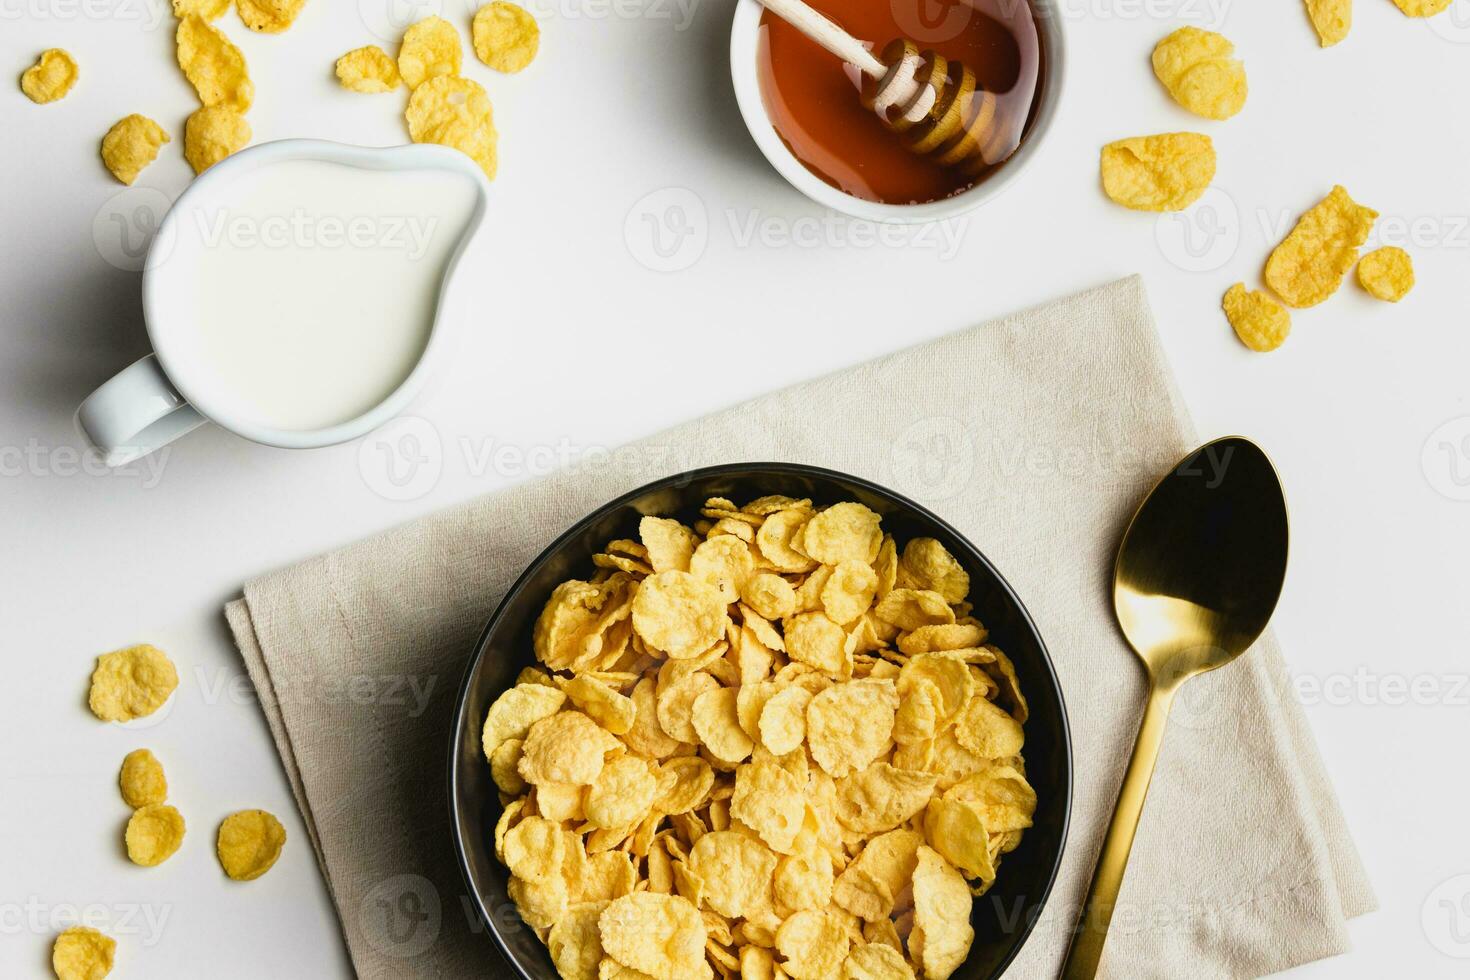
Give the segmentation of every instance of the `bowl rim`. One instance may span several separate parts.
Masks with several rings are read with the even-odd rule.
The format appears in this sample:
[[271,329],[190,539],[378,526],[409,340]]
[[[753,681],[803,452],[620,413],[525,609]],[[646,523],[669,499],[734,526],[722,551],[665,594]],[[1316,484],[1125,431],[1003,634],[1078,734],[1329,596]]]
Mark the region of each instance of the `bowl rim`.
[[1041,101],[1026,137],[1013,155],[998,171],[959,193],[935,201],[913,204],[892,204],[862,199],[827,183],[803,165],[777,133],[767,111],[757,75],[755,54],[759,43],[761,19],[765,9],[759,0],[737,0],[732,18],[729,57],[732,85],[741,116],[751,137],[770,165],[796,190],[819,205],[851,217],[887,223],[910,224],[945,220],[964,215],[1001,195],[1031,169],[1039,146],[1046,142],[1057,121],[1068,76],[1066,57],[1067,38],[1058,0],[1028,0],[1047,49],[1041,81]]
[[485,900],[474,883],[465,846],[466,827],[458,815],[459,766],[471,681],[486,651],[486,645],[514,598],[520,595],[541,566],[593,521],[641,496],[716,476],[754,472],[796,475],[849,482],[873,494],[898,502],[964,545],[1015,605],[1039,652],[1045,680],[1056,699],[1061,736],[1060,760],[1065,772],[1063,797],[1060,806],[1059,846],[1046,872],[1045,884],[1035,899],[1035,914],[1027,916],[1007,954],[997,964],[991,979],[1002,976],[1029,940],[1056,885],[1068,846],[1074,793],[1074,758],[1069,713],[1058,675],[1048,647],[1028,608],[1010,583],[980,549],[949,522],[907,496],[868,479],[834,469],[807,464],[775,461],[751,461],[711,465],[666,475],[629,490],[588,511],[559,534],[529,562],[500,599],[476,641],[459,684],[452,716],[447,765],[447,803],[456,861],[463,882],[476,911],[504,961],[524,980],[534,980],[505,942]]

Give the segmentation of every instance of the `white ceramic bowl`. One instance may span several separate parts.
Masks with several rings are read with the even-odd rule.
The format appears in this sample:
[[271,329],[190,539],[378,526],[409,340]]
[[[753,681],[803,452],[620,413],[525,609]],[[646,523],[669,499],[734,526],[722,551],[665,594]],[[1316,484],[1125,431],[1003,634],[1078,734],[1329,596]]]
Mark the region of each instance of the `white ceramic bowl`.
[[1039,103],[1031,127],[1019,148],[999,170],[965,191],[944,199],[921,204],[887,204],[861,199],[832,186],[806,168],[781,139],[770,120],[761,93],[757,67],[760,21],[764,9],[758,0],[739,0],[733,20],[730,51],[731,71],[737,103],[753,139],[774,168],[795,188],[822,206],[857,218],[894,223],[918,223],[941,220],[968,212],[1000,194],[1022,174],[1045,141],[1056,116],[1063,87],[1065,54],[1061,12],[1055,0],[1031,0],[1045,53]]

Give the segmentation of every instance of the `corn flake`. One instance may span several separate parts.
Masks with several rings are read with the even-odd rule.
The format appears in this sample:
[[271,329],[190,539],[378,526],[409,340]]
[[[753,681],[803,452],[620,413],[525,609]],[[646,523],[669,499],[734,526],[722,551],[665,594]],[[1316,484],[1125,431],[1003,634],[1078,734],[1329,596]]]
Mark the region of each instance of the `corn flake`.
[[602,682],[587,675],[581,675],[567,682],[562,689],[574,705],[613,735],[625,735],[631,728],[636,716],[636,707],[631,699],[615,691]]
[[810,571],[817,563],[808,555],[794,546],[797,535],[804,532],[806,524],[813,518],[811,512],[803,508],[792,508],[778,511],[767,516],[757,532],[756,541],[757,548],[774,569],[781,572],[798,573]]
[[1212,141],[1208,136],[1194,133],[1169,133],[1120,140],[1105,146],[1101,154],[1101,171],[1104,190],[1113,201],[1131,209],[1157,212],[1182,210],[1199,199],[1215,176],[1216,156]]
[[249,881],[260,877],[272,868],[280,855],[286,840],[286,831],[277,818],[269,812],[257,809],[235,812],[222,822],[217,835],[217,856],[227,876],[235,881]]
[[236,6],[241,20],[250,30],[262,33],[280,33],[289,28],[305,4],[305,0],[236,0]]
[[794,751],[802,745],[806,735],[806,711],[813,697],[811,692],[799,686],[794,686],[778,690],[766,702],[759,716],[760,741],[771,753],[781,756]]
[[176,33],[176,54],[178,63],[205,107],[223,106],[243,115],[251,107],[254,92],[243,54],[222,32],[197,15],[189,15],[180,20]]
[[230,7],[233,0],[172,0],[172,9],[176,18],[181,19],[191,15],[196,15],[207,21],[212,21],[223,15]]
[[721,687],[703,693],[694,702],[691,714],[691,724],[699,740],[716,760],[727,765],[735,765],[746,760],[754,749],[753,741],[740,726],[737,710],[737,692],[735,688]]
[[785,958],[783,966],[787,974],[795,980],[824,980],[837,976],[848,954],[850,939],[841,922],[832,914],[824,910],[804,910],[793,915],[782,924],[777,934],[777,949]]
[[149,749],[138,749],[126,754],[119,773],[119,786],[123,800],[131,807],[136,809],[162,803],[167,799],[167,783],[162,765]]
[[853,947],[843,965],[842,980],[914,980],[914,973],[900,951],[886,944],[870,943]]
[[579,711],[569,710],[545,718],[531,725],[525,740],[518,769],[523,779],[532,784],[557,783],[585,786],[594,783],[603,767],[605,755],[621,746],[616,738]]
[[1324,301],[1338,288],[1344,275],[1356,260],[1358,248],[1365,242],[1378,215],[1376,211],[1355,203],[1341,185],[1334,187],[1327,197],[1303,215],[1286,239],[1271,253],[1265,268],[1265,281],[1288,306],[1302,308],[1314,306]]
[[658,790],[658,782],[645,761],[635,756],[625,756],[607,763],[590,786],[584,805],[586,819],[598,828],[613,829],[629,825],[641,819],[652,807]]
[[226,106],[206,106],[197,110],[187,118],[185,126],[185,158],[197,175],[246,146],[252,137],[251,127],[241,114]]
[[[459,150],[474,160],[489,179],[493,179],[497,170],[497,132],[493,123],[493,110],[487,94],[477,82],[452,75],[439,74],[415,86],[405,114],[411,138],[414,142],[440,144]],[[404,70],[405,61],[400,54],[399,69],[406,82],[410,77]]]
[[811,558],[825,565],[837,565],[844,561],[852,560],[870,564],[876,560],[882,540],[879,515],[863,505],[855,502],[843,502],[831,506],[812,517],[805,526],[801,544],[806,554]]
[[632,613],[634,630],[648,645],[674,659],[688,659],[698,656],[719,641],[727,625],[726,605],[719,591],[687,572],[669,571],[654,575],[643,582],[634,600]]
[[802,781],[776,763],[767,761],[758,761],[737,771],[734,792],[730,802],[730,815],[755,832],[773,852],[791,854],[803,826],[806,810]]
[[561,980],[597,980],[599,965],[603,958],[599,924],[600,917],[607,904],[594,902],[571,906],[565,915],[553,925],[547,938],[547,947]]
[[1305,0],[1308,15],[1318,36],[1321,47],[1333,46],[1346,38],[1350,31],[1352,22],[1352,0]]
[[53,970],[58,980],[101,980],[109,974],[114,964],[116,941],[90,926],[72,926],[58,935],[53,945],[51,961]]
[[914,909],[914,934],[922,934],[921,964],[926,980],[947,980],[964,962],[974,938],[974,931],[970,924],[971,894],[962,876],[939,853],[922,845],[917,851],[917,862],[913,877]]
[[482,746],[487,759],[493,759],[495,753],[502,743],[513,739],[524,740],[533,724],[560,711],[567,699],[566,694],[557,688],[533,684],[519,684],[505,692],[494,702],[488,711],[482,734]]
[[399,74],[410,89],[416,89],[430,78],[459,75],[462,55],[460,38],[452,24],[438,16],[430,16],[411,25],[404,34],[397,61]]
[[164,653],[151,645],[143,644],[100,655],[90,681],[89,706],[94,715],[102,720],[124,722],[149,715],[161,707],[178,686],[178,676],[174,665]]
[[1221,34],[1192,27],[1181,27],[1156,44],[1152,57],[1154,72],[1174,100],[1189,111],[1206,118],[1221,120],[1234,116],[1244,105],[1247,95],[1247,81],[1243,64],[1233,57],[1234,45]]
[[164,804],[152,804],[137,809],[129,820],[125,832],[125,842],[129,859],[140,866],[151,867],[160,864],[175,853],[181,845],[185,832],[185,824],[182,817],[174,807]]
[[699,543],[699,538],[692,531],[676,520],[645,515],[640,521],[639,530],[640,539],[648,553],[649,564],[655,572],[676,571],[688,571],[693,553]]
[[396,62],[381,47],[370,45],[350,51],[339,58],[335,64],[335,73],[343,88],[360,93],[377,93],[393,91],[403,83]]
[[807,740],[812,757],[825,772],[838,780],[854,771],[863,771],[884,752],[890,742],[899,699],[893,681],[868,679],[836,685],[814,696],[807,710]]
[[851,831],[868,836],[893,830],[923,810],[933,795],[937,780],[937,774],[899,769],[885,763],[879,763],[837,780],[837,819]]
[[1395,4],[1407,17],[1429,17],[1441,13],[1449,7],[1453,0],[1394,0]]
[[853,623],[865,614],[875,599],[879,582],[877,573],[869,563],[849,559],[837,564],[833,569],[821,591],[821,602],[827,617],[836,623],[845,625]]
[[474,16],[472,24],[472,38],[474,50],[481,61],[494,70],[506,73],[516,73],[528,66],[537,54],[540,36],[539,27],[534,17],[519,5],[503,0],[496,0],[481,7]]
[[122,183],[131,185],[142,170],[155,159],[161,146],[172,141],[166,131],[157,122],[138,114],[130,114],[114,124],[101,141],[101,157],[108,170]]
[[77,62],[67,51],[57,48],[44,50],[35,63],[22,74],[20,85],[22,92],[35,103],[42,104],[53,102],[62,99],[76,83],[79,73]]
[[1237,283],[1228,289],[1222,301],[1222,307],[1237,336],[1244,345],[1256,352],[1268,352],[1276,349],[1287,339],[1291,328],[1290,312],[1264,291],[1248,291],[1243,283]]
[[719,592],[725,605],[737,602],[746,583],[755,572],[755,560],[748,546],[739,537],[732,535],[721,535],[705,541],[697,547],[690,560],[690,574]]
[[786,912],[826,908],[830,903],[835,879],[831,854],[822,847],[812,847],[798,853],[783,857],[779,860],[773,881],[773,892],[778,908]]
[[660,768],[660,795],[655,805],[657,811],[671,815],[683,814],[698,807],[708,796],[714,783],[714,772],[710,765],[702,759],[692,756],[669,759]]
[[1358,281],[1362,288],[1375,298],[1390,302],[1398,302],[1413,288],[1415,281],[1412,259],[1406,251],[1396,246],[1385,246],[1377,249],[1363,256],[1359,261],[1356,272]]
[[704,882],[704,902],[712,910],[732,918],[744,917],[771,906],[772,881],[778,860],[776,854],[759,840],[736,831],[714,831],[701,837],[691,850],[690,867]]
[[599,918],[599,930],[603,948],[610,958],[626,969],[639,971],[657,980],[698,980],[711,976],[711,971],[705,960],[706,925],[697,908],[687,900],[677,896],[635,893],[612,902]]

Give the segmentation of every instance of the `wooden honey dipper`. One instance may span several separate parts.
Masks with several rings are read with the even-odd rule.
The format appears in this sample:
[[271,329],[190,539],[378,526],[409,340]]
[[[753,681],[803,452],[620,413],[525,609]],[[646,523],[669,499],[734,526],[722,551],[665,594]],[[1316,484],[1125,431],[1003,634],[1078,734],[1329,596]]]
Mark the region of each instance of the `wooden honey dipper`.
[[862,75],[860,98],[903,142],[910,151],[971,176],[1000,161],[1012,148],[1005,126],[998,125],[996,96],[981,87],[971,69],[932,50],[921,51],[909,38],[895,38],[876,56],[866,45],[801,0],[759,0],[766,7],[829,52],[856,68]]

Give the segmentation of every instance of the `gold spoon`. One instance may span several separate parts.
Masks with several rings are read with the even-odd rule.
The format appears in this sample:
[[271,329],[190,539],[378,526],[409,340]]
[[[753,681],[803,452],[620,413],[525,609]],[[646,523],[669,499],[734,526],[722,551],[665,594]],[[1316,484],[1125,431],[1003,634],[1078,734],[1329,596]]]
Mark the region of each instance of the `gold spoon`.
[[1125,637],[1145,665],[1150,689],[1142,724],[1062,974],[1062,980],[1088,980],[1095,977],[1174,697],[1184,680],[1229,663],[1246,650],[1264,629],[1278,601],[1287,564],[1288,524],[1283,490],[1272,463],[1254,443],[1238,436],[1213,441],[1189,454],[1157,484],[1135,514],[1120,545],[1114,572],[1114,609]]

